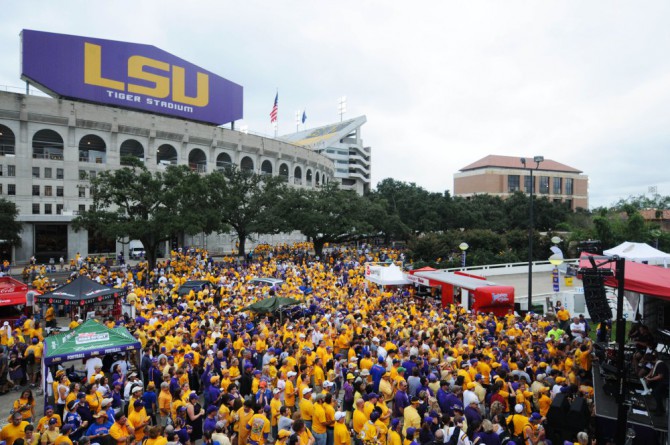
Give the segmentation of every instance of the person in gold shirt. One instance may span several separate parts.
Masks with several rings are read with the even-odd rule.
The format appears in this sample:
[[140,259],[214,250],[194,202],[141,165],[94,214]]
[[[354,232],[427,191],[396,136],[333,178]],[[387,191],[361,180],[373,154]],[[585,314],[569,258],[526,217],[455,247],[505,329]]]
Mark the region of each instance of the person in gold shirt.
[[346,412],[339,411],[335,413],[334,419],[335,419],[333,438],[333,445],[351,445],[352,441],[351,434],[349,433],[349,429],[345,426]]
[[4,426],[0,432],[0,440],[6,441],[6,445],[13,445],[14,441],[19,438],[23,439],[25,436],[25,427],[30,423],[23,420],[21,413],[15,412],[11,418],[11,423]]
[[312,393],[312,389],[306,386],[302,391],[302,397],[299,403],[300,414],[301,418],[305,423],[306,427],[310,430],[312,430],[312,421],[314,409],[313,403],[311,401]]
[[145,434],[145,427],[149,424],[151,420],[149,416],[148,416],[144,407],[144,403],[140,400],[134,400],[132,409],[129,408],[128,423],[133,427],[134,431],[134,437],[136,442],[141,443],[144,438]]
[[253,402],[250,400],[246,400],[241,408],[237,411],[233,417],[234,426],[234,430],[238,433],[238,444],[246,444],[248,439],[250,430],[246,428],[249,421],[254,415],[253,408],[252,410]]
[[134,440],[134,434],[135,432],[132,426],[128,424],[128,420],[125,414],[121,411],[115,415],[115,423],[110,427],[109,434],[112,438],[116,441],[117,445],[126,445],[128,441]]

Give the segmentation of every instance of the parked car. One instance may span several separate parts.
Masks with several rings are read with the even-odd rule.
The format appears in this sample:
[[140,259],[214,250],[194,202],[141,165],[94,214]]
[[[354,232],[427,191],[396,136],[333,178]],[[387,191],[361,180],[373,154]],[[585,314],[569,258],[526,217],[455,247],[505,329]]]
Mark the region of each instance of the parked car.
[[184,296],[188,294],[192,289],[196,293],[201,291],[205,289],[205,287],[210,287],[208,288],[216,290],[218,288],[209,281],[203,280],[191,280],[187,281],[180,286],[177,292],[179,296]]
[[269,277],[260,277],[252,279],[249,283],[253,286],[268,287],[275,290],[279,289],[284,282],[283,280],[275,278]]

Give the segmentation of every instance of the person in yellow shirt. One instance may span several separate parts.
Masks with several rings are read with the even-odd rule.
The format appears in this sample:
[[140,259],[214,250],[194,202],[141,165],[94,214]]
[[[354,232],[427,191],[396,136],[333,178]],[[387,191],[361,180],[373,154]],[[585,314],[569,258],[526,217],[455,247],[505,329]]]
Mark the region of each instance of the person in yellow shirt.
[[547,387],[543,387],[539,389],[540,395],[538,401],[539,412],[542,417],[546,417],[552,402],[551,398],[548,396],[549,388]]
[[247,444],[252,445],[264,445],[268,439],[271,428],[271,423],[263,413],[263,407],[259,406],[256,413],[249,419],[245,426],[245,428],[248,432]]
[[135,400],[133,403],[133,407],[130,411],[128,415],[128,423],[133,427],[134,431],[134,437],[136,442],[141,443],[144,438],[145,432],[145,427],[149,424],[151,420],[149,416],[148,416],[144,407],[144,403],[140,400]]
[[318,444],[319,443],[326,443],[327,439],[327,423],[324,405],[324,394],[317,394],[314,399],[312,421],[312,432]]
[[420,429],[421,425],[421,417],[418,413],[417,409],[419,405],[420,401],[417,397],[412,397],[410,406],[405,407],[403,416],[404,418],[403,431],[407,436],[407,429],[410,428]]
[[360,435],[361,431],[362,431],[364,426],[368,419],[364,411],[364,400],[360,397],[356,402],[356,407],[353,413],[352,424],[354,431],[356,435]]
[[61,429],[61,433],[56,439],[52,445],[73,445],[73,443],[69,436],[72,432],[73,428],[74,428],[72,424],[65,424]]
[[401,429],[400,418],[395,418],[391,421],[387,441],[387,445],[402,445]]
[[312,389],[306,386],[302,391],[302,397],[299,403],[300,414],[301,418],[305,423],[307,429],[312,430],[312,421],[314,408],[311,399],[312,393]]
[[116,441],[117,445],[126,445],[128,441],[132,441],[134,438],[134,430],[132,426],[128,424],[128,419],[122,411],[117,413],[115,417],[115,423],[110,427],[109,434],[112,438]]
[[341,411],[335,412],[335,420],[333,436],[333,445],[351,445],[352,441],[351,434],[349,433],[349,429],[345,426],[346,413]]
[[0,440],[6,441],[6,445],[13,445],[15,440],[21,438],[21,439],[25,438],[25,427],[30,423],[23,420],[21,413],[15,412],[12,416],[10,423],[3,427],[0,431]]
[[249,432],[250,430],[246,427],[249,421],[254,415],[254,413],[252,409],[253,403],[251,400],[246,400],[241,408],[237,411],[233,417],[234,425],[234,429],[238,434],[238,443],[242,444],[246,443],[249,436]]

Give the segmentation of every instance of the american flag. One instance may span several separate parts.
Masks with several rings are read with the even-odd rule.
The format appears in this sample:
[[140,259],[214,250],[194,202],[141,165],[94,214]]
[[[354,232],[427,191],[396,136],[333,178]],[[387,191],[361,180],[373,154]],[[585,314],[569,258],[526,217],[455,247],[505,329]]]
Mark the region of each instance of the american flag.
[[278,109],[278,92],[277,92],[272,109],[270,115],[271,119],[271,123],[273,123],[277,121]]

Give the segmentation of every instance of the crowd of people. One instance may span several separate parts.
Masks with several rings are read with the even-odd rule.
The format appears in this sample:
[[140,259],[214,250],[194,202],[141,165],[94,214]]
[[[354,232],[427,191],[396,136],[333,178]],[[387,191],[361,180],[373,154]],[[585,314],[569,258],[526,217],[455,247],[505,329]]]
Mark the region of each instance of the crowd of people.
[[[497,316],[487,313],[474,313],[454,304],[443,309],[439,300],[414,300],[405,288],[380,288],[364,279],[364,262],[399,260],[400,251],[367,247],[332,249],[320,259],[310,255],[307,243],[293,246],[261,247],[246,263],[229,256],[215,260],[202,250],[173,251],[170,258],[148,271],[145,263],[116,269],[85,262],[76,271],[109,286],[126,288],[125,302],[134,307],[134,317],[105,320],[110,326],[123,325],[142,343],[141,354],[88,360],[86,377],[79,382],[62,369],[53,368],[49,374],[48,406],[38,418],[31,389],[24,390],[14,406],[11,422],[0,431],[6,445],[110,444],[183,445],[205,443],[259,445],[267,443],[313,445],[381,444],[385,445],[550,443],[545,427],[552,399],[559,393],[593,399],[590,377],[592,349],[586,326],[559,307],[556,319],[535,314]],[[254,314],[244,309],[253,302],[274,296],[288,296],[302,301],[302,307],[288,316]],[[206,280],[212,285],[180,296],[177,289],[188,280]],[[590,443],[587,430],[561,438],[579,444]],[[283,281],[275,286],[251,284],[252,278],[273,277]],[[40,344],[43,338],[41,331],[26,334]],[[39,320],[32,319],[32,329],[39,329]],[[10,354],[17,349],[2,343]]]

